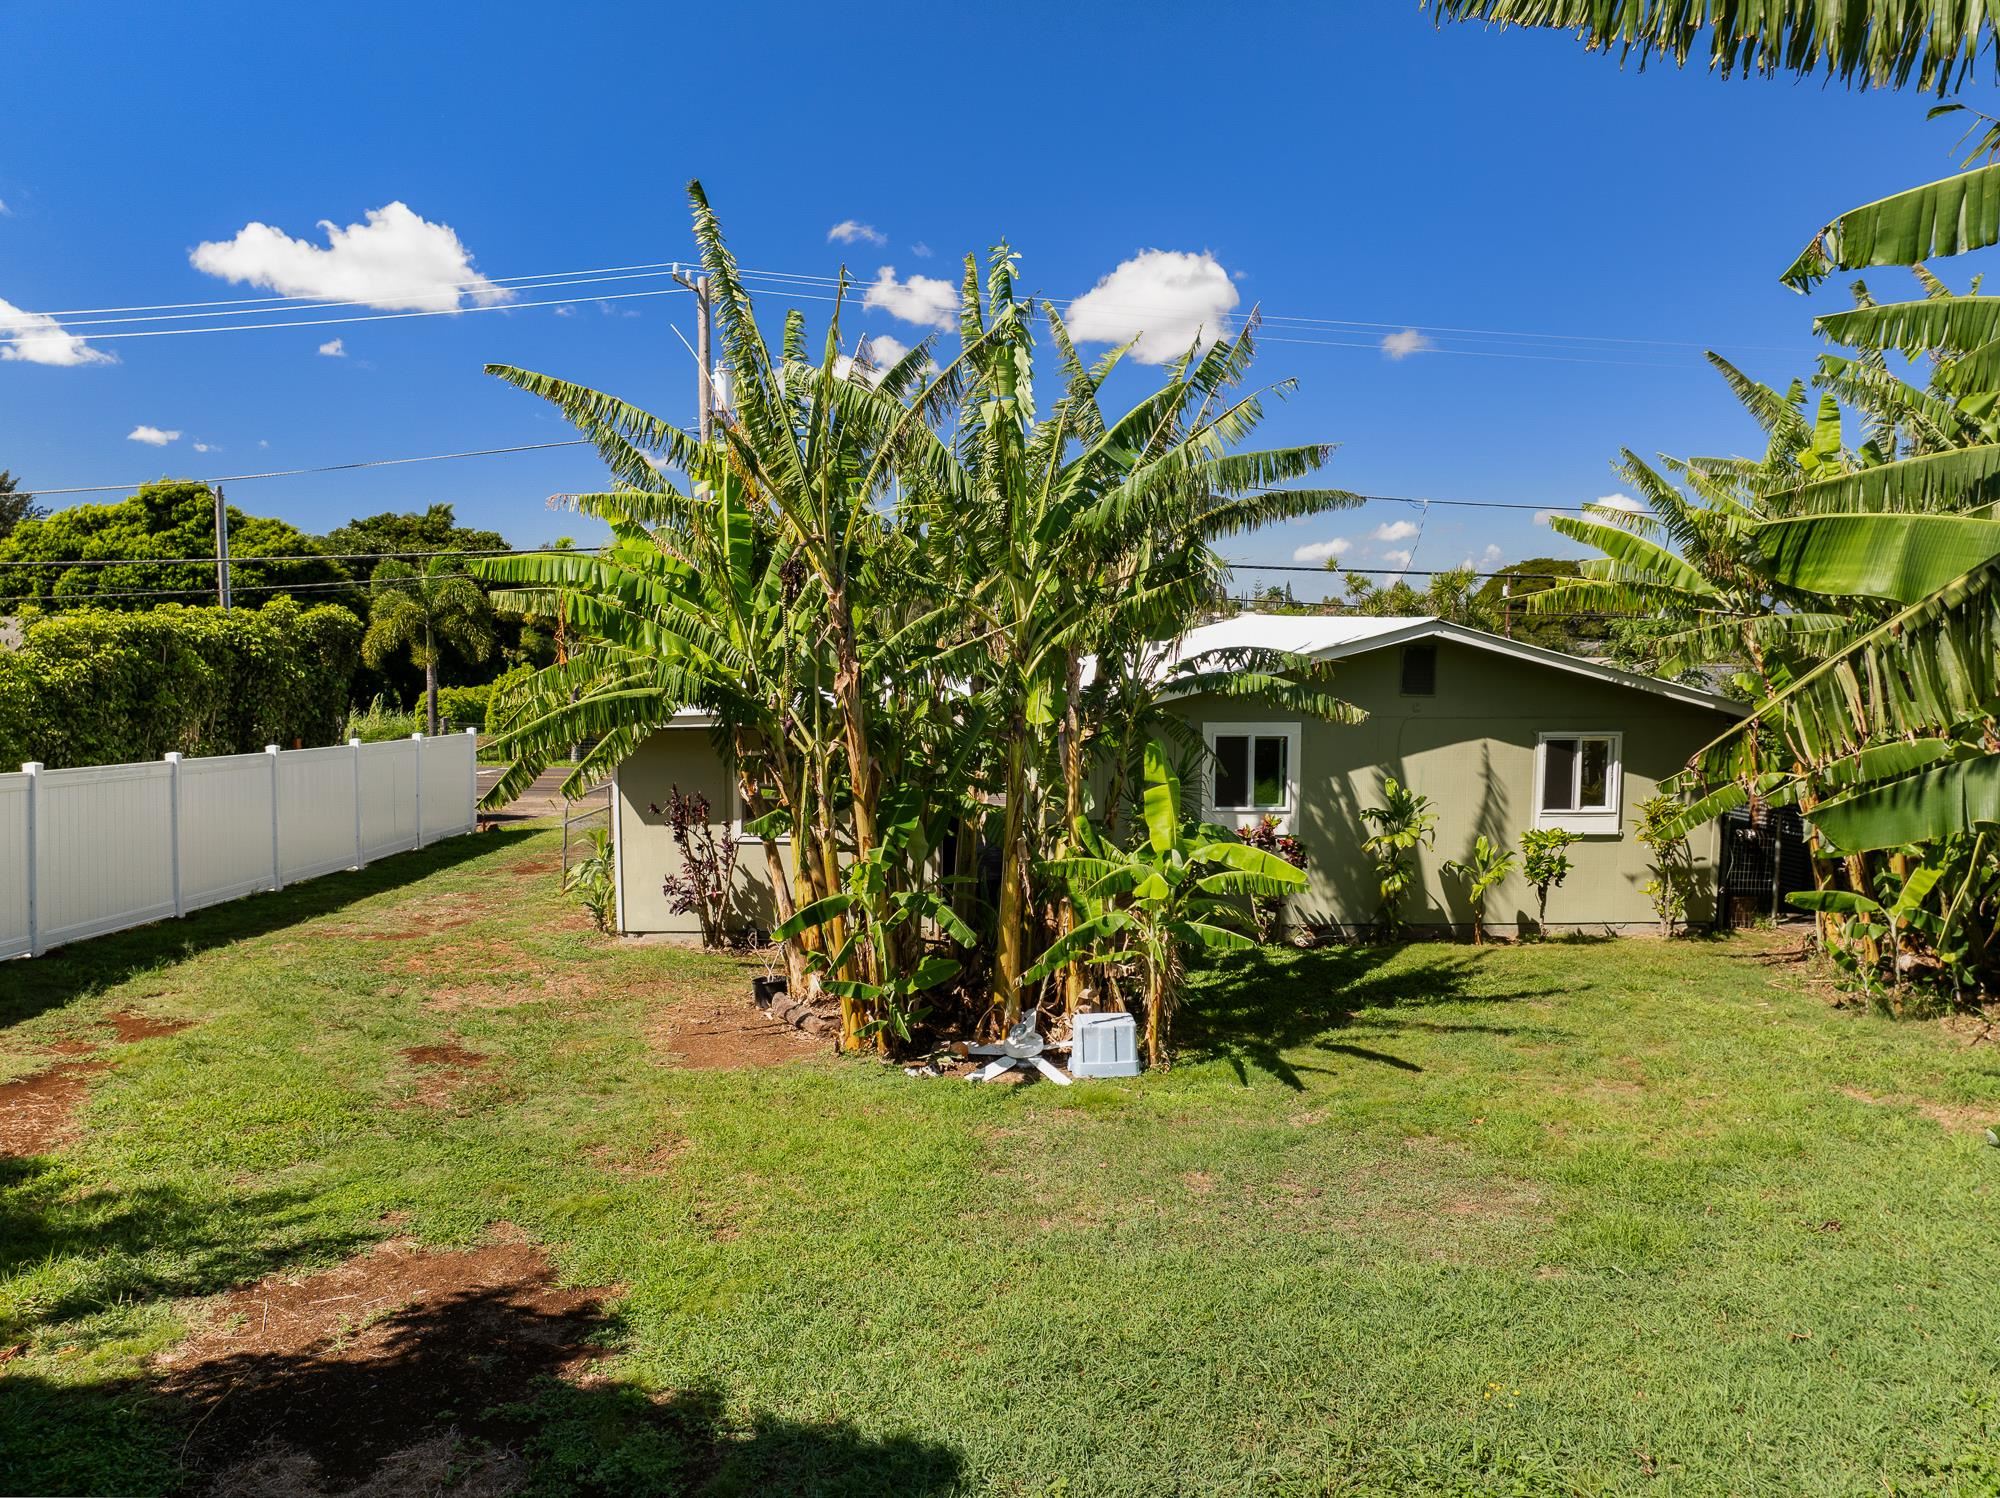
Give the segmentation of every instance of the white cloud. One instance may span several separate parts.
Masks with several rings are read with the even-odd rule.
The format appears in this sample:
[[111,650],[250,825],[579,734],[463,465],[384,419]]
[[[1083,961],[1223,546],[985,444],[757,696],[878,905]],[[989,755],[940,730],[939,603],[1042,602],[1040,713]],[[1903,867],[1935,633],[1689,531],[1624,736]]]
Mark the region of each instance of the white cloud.
[[262,286],[286,296],[349,301],[391,311],[457,310],[467,299],[487,306],[509,300],[514,294],[473,270],[471,253],[450,226],[425,220],[399,200],[367,212],[366,222],[341,228],[328,221],[319,222],[329,243],[323,248],[259,222],[249,223],[230,240],[200,243],[189,257],[196,270],[233,282]]
[[182,434],[179,430],[164,430],[154,426],[142,424],[137,426],[127,435],[127,440],[157,447],[163,447],[179,439]]
[[54,366],[68,366],[116,362],[112,355],[89,346],[83,337],[69,333],[54,319],[44,314],[27,312],[0,298],[0,361],[28,362]]
[[192,445],[194,451],[198,453],[207,453],[213,451],[220,450],[216,445],[200,441],[196,441]]
[[1302,545],[1294,550],[1292,557],[1295,562],[1319,562],[1336,559],[1351,548],[1352,542],[1347,537],[1336,537],[1325,541]]
[[319,355],[332,358],[346,358],[346,351],[344,347],[344,339],[337,337],[319,345],[317,351]]
[[1646,508],[1641,502],[1621,492],[1606,496],[1601,496],[1592,502],[1591,507],[1630,513],[1643,513]]
[[932,258],[933,252],[926,242],[918,241],[909,246],[911,253],[919,258]]
[[898,282],[894,266],[882,266],[879,271],[877,280],[868,287],[864,296],[864,308],[880,308],[902,321],[948,330],[955,326],[959,299],[958,290],[949,281],[912,274],[906,281]]
[[560,317],[573,317],[575,313],[574,305],[568,304],[560,304],[553,309],[554,315]]
[[1407,569],[1412,559],[1413,553],[1410,549],[1393,549],[1382,552],[1382,558],[1393,567],[1399,569]]
[[1548,525],[1555,512],[1548,510],[1537,510],[1532,516],[1533,523],[1544,526]]
[[4,200],[0,200],[0,217],[12,216],[12,210]]
[[1481,565],[1489,569],[1498,565],[1504,557],[1503,549],[1497,544],[1490,543],[1483,549],[1479,559]]
[[1388,334],[1381,340],[1380,349],[1392,360],[1399,361],[1413,354],[1432,348],[1431,341],[1415,329],[1406,329],[1401,331]]
[[1138,338],[1131,356],[1140,363],[1160,365],[1177,359],[1198,341],[1205,347],[1227,334],[1226,314],[1239,303],[1239,293],[1227,272],[1212,255],[1147,249],[1120,264],[1067,309],[1070,335],[1079,342],[1121,343]]
[[[878,383],[881,375],[909,352],[910,347],[891,335],[879,334],[864,340],[871,373],[871,383]],[[836,361],[836,373],[842,378],[848,377],[855,367],[854,359],[848,356],[839,356]]]
[[1411,539],[1419,534],[1419,525],[1406,519],[1379,525],[1371,534],[1371,540],[1383,542],[1393,542]]
[[887,242],[887,236],[873,226],[854,219],[846,219],[829,228],[827,242],[852,243],[859,241],[878,246]]

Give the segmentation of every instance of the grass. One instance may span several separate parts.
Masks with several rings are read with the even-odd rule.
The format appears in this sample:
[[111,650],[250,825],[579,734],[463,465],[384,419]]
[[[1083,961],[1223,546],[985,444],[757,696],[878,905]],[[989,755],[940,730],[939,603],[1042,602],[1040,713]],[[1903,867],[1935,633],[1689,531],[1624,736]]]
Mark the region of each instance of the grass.
[[[553,887],[553,833],[495,833],[3,969],[0,1078],[47,1064],[46,1046],[125,1008],[195,1024],[121,1050],[58,1155],[0,1163],[0,1343],[25,1349],[0,1369],[0,1491],[171,1492],[186,1434],[147,1392],[147,1360],[180,1339],[207,1296],[266,1273],[332,1265],[393,1232],[464,1246],[504,1221],[548,1247],[569,1283],[617,1286],[612,1357],[595,1387],[551,1389],[533,1408],[528,1454],[544,1491],[1158,1493],[1993,1493],[2000,1490],[2000,1309],[1986,1264],[2000,1159],[1979,1130],[2000,1117],[2000,1076],[1988,1046],[1831,1007],[1761,940],[1265,953],[1202,979],[1181,1019],[1182,1064],[1136,1082],[982,1089],[828,1057],[767,1069],[688,1071],[659,1040],[681,1007],[741,1001],[741,961],[594,937]],[[491,1057],[442,1107],[409,1106],[421,1083],[401,1051],[451,1042]]]

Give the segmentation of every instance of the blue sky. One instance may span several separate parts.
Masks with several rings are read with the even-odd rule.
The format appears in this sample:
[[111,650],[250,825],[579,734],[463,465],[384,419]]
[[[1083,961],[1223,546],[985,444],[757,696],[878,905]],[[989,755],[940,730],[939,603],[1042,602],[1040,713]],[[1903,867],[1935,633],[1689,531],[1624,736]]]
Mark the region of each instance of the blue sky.
[[[1159,0],[1149,5],[579,5],[554,22],[545,6],[66,5],[19,0],[0,13],[0,50],[17,85],[0,146],[0,301],[41,313],[272,295],[197,268],[190,256],[245,274],[364,275],[364,297],[382,296],[384,267],[326,263],[327,234],[400,202],[416,249],[461,246],[479,275],[506,278],[691,257],[683,183],[703,179],[745,266],[791,273],[955,277],[958,256],[1008,236],[1035,291],[1073,298],[1149,250],[1209,258],[1248,308],[1321,323],[1272,324],[1258,373],[1300,383],[1264,430],[1269,440],[1338,442],[1329,480],[1363,492],[1561,506],[1614,492],[1608,463],[1622,443],[1643,452],[1756,451],[1759,442],[1699,353],[1713,345],[1773,383],[1811,368],[1810,313],[1846,302],[1843,282],[1808,300],[1779,287],[1776,273],[1831,213],[1951,169],[1953,129],[1924,121],[1924,98],[1620,68],[1554,33],[1438,32],[1413,0],[1231,8]],[[671,416],[692,417],[691,311],[682,297],[590,298],[659,287],[638,279],[516,295],[515,303],[576,297],[563,307],[92,343],[117,362],[0,362],[0,464],[41,488],[179,475],[204,476],[561,439],[559,417],[480,372],[492,360],[591,382]],[[547,510],[545,496],[598,482],[587,452],[560,451],[237,485],[232,502],[319,531],[357,514],[444,501],[524,545],[589,527]],[[1524,511],[1431,509],[1412,566],[1570,551]],[[1269,563],[1338,539],[1358,566],[1409,548],[1412,506],[1374,505],[1234,542],[1231,555]],[[850,326],[910,343],[924,330],[878,307]],[[193,324],[95,323],[63,316],[70,335]],[[260,244],[236,238],[252,222],[280,231]],[[1534,340],[1448,334],[1440,329],[1506,330]],[[882,236],[828,240],[848,220]]]

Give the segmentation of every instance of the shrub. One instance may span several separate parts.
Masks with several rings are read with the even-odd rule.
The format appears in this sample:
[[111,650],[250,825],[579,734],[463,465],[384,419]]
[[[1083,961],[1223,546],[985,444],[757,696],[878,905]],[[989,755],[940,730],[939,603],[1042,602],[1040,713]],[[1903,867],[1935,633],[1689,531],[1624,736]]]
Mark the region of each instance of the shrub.
[[1698,880],[1691,845],[1674,826],[1685,807],[1673,796],[1656,795],[1639,803],[1635,837],[1652,852],[1651,879],[1642,888],[1653,904],[1663,937],[1673,937],[1677,925],[1685,918],[1691,892]]
[[492,683],[470,686],[441,686],[438,694],[440,721],[446,730],[484,727]]
[[1465,883],[1472,916],[1474,945],[1483,944],[1486,896],[1513,871],[1514,854],[1502,844],[1496,843],[1482,834],[1477,836],[1471,855],[1465,860],[1448,860],[1441,867],[1442,874]]
[[373,743],[409,738],[423,729],[422,715],[413,710],[406,709],[385,694],[377,694],[364,709],[350,709],[343,737]]
[[1419,849],[1433,846],[1436,820],[1429,797],[1406,788],[1393,777],[1384,776],[1382,790],[1385,806],[1361,809],[1360,815],[1374,830],[1362,844],[1375,861],[1381,902],[1378,912],[1379,935],[1393,941],[1404,932],[1402,902],[1418,876],[1413,857]]
[[563,888],[567,892],[576,894],[599,932],[609,932],[612,924],[616,895],[613,849],[609,834],[602,829],[592,829],[587,835],[591,852],[565,873]]
[[352,611],[333,605],[303,607],[283,596],[255,610],[167,605],[144,612],[80,609],[30,620],[21,649],[0,653],[0,766],[36,759],[54,767],[141,761],[175,751],[193,756],[257,751],[269,743],[319,745],[338,741],[363,626]]
[[1538,902],[1537,926],[1538,934],[1546,928],[1546,906],[1550,891],[1562,884],[1573,867],[1566,855],[1567,848],[1582,838],[1579,833],[1562,829],[1549,828],[1524,831],[1521,837],[1523,873],[1536,891]]

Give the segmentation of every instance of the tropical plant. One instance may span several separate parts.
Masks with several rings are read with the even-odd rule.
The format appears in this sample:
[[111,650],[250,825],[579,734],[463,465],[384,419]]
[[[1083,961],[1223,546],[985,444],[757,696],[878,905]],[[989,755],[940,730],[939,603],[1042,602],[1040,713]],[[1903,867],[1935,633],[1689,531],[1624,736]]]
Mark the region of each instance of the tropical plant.
[[[1284,487],[1325,459],[1324,445],[1235,453],[1262,414],[1262,396],[1236,392],[1253,352],[1252,326],[1172,363],[1161,389],[1125,414],[1107,417],[1097,397],[1124,350],[1084,367],[1055,311],[1017,296],[1011,252],[965,266],[958,355],[940,369],[924,344],[882,370],[841,352],[842,288],[816,364],[809,359],[803,318],[788,317],[781,346],[768,345],[704,195],[689,188],[732,401],[707,442],[603,393],[511,367],[495,373],[558,404],[611,465],[617,487],[576,504],[612,524],[614,543],[594,557],[547,553],[480,560],[477,572],[508,587],[495,602],[561,620],[575,642],[567,660],[495,695],[489,717],[515,762],[490,795],[501,798],[574,739],[595,739],[576,775],[599,774],[683,711],[708,721],[764,837],[790,980],[840,996],[845,1044],[901,1035],[918,991],[902,989],[933,953],[949,909],[961,991],[983,983],[995,1028],[1019,1014],[1021,974],[1035,942],[1076,922],[1066,887],[1035,872],[1073,847],[1095,766],[1129,764],[1135,739],[1156,724],[1162,674],[1181,686],[1200,675],[1160,661],[1218,591],[1223,568],[1211,544],[1240,530],[1354,500],[1335,491]],[[1350,719],[1357,714],[1324,691],[1324,669],[1274,655],[1260,667],[1272,685]],[[1046,410],[1033,400],[1034,327],[1047,325],[1065,383]],[[978,909],[980,846],[997,847],[1003,869],[994,909]]]
[[1582,838],[1574,831],[1557,828],[1539,828],[1523,831],[1520,841],[1523,875],[1535,890],[1537,898],[1537,935],[1545,934],[1547,924],[1546,909],[1550,891],[1561,886],[1574,867],[1567,856],[1567,849]]
[[1475,946],[1483,943],[1486,898],[1490,891],[1505,880],[1514,870],[1516,855],[1504,845],[1479,834],[1469,856],[1466,860],[1448,860],[1441,865],[1442,874],[1464,884],[1472,916],[1473,939]]
[[613,848],[610,833],[600,828],[587,832],[589,853],[564,873],[563,890],[576,895],[599,932],[608,932],[611,928],[616,898]]
[[1049,947],[1023,977],[1035,983],[1070,962],[1133,964],[1138,969],[1145,1010],[1145,1035],[1149,1065],[1165,1066],[1170,1028],[1190,953],[1235,951],[1257,944],[1242,928],[1252,924],[1247,901],[1282,897],[1304,887],[1305,875],[1279,855],[1238,841],[1226,828],[1184,820],[1180,782],[1157,743],[1145,752],[1144,840],[1129,850],[1110,843],[1081,816],[1072,830],[1078,852],[1050,863],[1048,871],[1074,893],[1086,917]]
[[[1247,845],[1275,855],[1294,868],[1302,870],[1307,867],[1307,854],[1303,840],[1281,829],[1281,820],[1276,814],[1265,814],[1252,825],[1238,829],[1238,837]],[[1285,905],[1284,897],[1260,897],[1253,902],[1258,940],[1268,944],[1276,938],[1281,927]]]
[[1566,30],[1578,36],[1590,50],[1614,54],[1623,62],[1636,56],[1641,68],[1655,54],[1685,66],[1706,33],[1708,66],[1721,74],[1823,76],[1859,87],[1900,88],[1913,81],[1919,89],[1944,93],[1969,77],[1981,46],[1993,51],[1994,11],[1987,3],[1935,3],[1912,7],[1906,0],[1856,0],[1830,5],[1821,0],[1773,0],[1749,6],[1736,0],[1426,0],[1440,23],[1469,20]]
[[481,589],[459,564],[443,559],[430,560],[421,571],[407,563],[391,559],[378,564],[371,577],[372,599],[368,627],[362,639],[362,656],[369,665],[378,667],[396,653],[403,653],[424,672],[427,732],[439,734],[438,667],[447,648],[470,661],[484,661],[495,646],[492,612]]
[[1407,929],[1402,916],[1402,903],[1419,876],[1414,859],[1418,850],[1434,845],[1436,819],[1429,797],[1406,788],[1393,777],[1385,775],[1382,786],[1383,806],[1362,808],[1359,815],[1374,829],[1362,843],[1375,863],[1380,901],[1377,915],[1378,937],[1387,940],[1396,939]]
[[664,878],[663,891],[674,914],[696,914],[704,948],[714,950],[727,944],[727,918],[734,895],[734,882],[739,843],[726,832],[718,838],[707,798],[698,792],[683,794],[677,783],[670,785],[666,804],[649,803],[648,814],[664,818],[680,861],[679,871]]
[[1683,804],[1676,796],[1660,793],[1638,802],[1634,837],[1651,853],[1650,880],[1641,888],[1653,905],[1663,937],[1673,937],[1677,925],[1686,918],[1690,897],[1699,880],[1693,853],[1681,820]]

